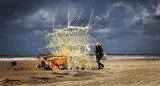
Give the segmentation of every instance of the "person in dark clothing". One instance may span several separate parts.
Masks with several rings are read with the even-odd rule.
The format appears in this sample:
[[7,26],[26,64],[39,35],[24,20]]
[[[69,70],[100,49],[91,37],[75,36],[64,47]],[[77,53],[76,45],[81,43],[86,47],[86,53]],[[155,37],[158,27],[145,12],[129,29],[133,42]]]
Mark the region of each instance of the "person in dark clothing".
[[95,51],[96,57],[96,61],[98,64],[98,69],[103,69],[104,66],[100,61],[103,56],[103,50],[101,46],[97,43],[95,43],[96,50]]

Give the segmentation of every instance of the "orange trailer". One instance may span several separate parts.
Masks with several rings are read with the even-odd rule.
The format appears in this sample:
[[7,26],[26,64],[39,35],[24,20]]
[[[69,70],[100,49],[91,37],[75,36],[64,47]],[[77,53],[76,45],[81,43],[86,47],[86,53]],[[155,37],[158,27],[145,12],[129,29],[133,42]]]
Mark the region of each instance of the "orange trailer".
[[58,56],[54,57],[56,56],[44,56],[42,62],[42,67],[47,70],[50,70],[48,69],[52,70],[56,70],[61,69],[66,67],[67,65],[66,60],[68,59],[66,57]]
[[[49,70],[58,70],[66,67],[67,65],[67,59],[68,57],[66,55],[66,46],[65,45],[61,46],[63,47],[63,51],[62,50],[61,52],[61,48],[59,45],[59,55],[57,56],[44,56],[41,64],[44,69]],[[62,56],[62,51],[63,53],[63,54]]]

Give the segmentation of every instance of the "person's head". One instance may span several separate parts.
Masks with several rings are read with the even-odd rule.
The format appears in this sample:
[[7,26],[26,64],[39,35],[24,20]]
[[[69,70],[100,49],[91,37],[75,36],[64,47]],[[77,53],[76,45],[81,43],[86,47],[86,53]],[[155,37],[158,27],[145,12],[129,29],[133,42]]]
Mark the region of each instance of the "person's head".
[[97,43],[95,43],[95,47],[96,47],[100,44]]

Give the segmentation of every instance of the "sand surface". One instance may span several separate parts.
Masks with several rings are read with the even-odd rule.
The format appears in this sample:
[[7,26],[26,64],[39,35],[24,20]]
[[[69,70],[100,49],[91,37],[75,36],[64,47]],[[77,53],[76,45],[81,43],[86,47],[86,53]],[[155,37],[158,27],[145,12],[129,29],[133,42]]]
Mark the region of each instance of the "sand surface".
[[35,70],[36,64],[40,63],[39,62],[38,60],[18,61],[17,65],[15,66],[11,66],[10,63],[12,61],[0,61],[0,86],[36,86],[86,86],[160,86],[160,58],[152,58],[148,59],[142,58],[138,58],[140,59],[112,59],[102,60],[102,62],[105,66],[105,68],[100,70],[97,69],[97,64],[94,59],[93,62],[93,69],[91,70],[66,70],[68,69],[62,70],[45,70],[43,69]]

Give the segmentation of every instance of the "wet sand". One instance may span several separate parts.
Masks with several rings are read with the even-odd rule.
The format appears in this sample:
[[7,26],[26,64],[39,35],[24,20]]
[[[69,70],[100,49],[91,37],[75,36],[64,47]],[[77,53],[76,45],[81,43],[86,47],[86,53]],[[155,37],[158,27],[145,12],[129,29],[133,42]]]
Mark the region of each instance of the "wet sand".
[[160,58],[151,58],[147,59],[143,58],[138,58],[134,59],[112,59],[102,60],[102,62],[105,66],[104,69],[97,70],[97,64],[94,59],[93,62],[93,69],[91,70],[66,70],[68,69],[62,70],[45,70],[42,68],[38,70],[34,70],[36,69],[36,64],[40,63],[39,62],[38,60],[32,60],[18,61],[17,65],[15,66],[11,66],[10,63],[12,61],[0,61],[0,86],[18,86],[16,85],[23,86],[34,86],[32,85],[41,86],[91,86],[160,86]]

